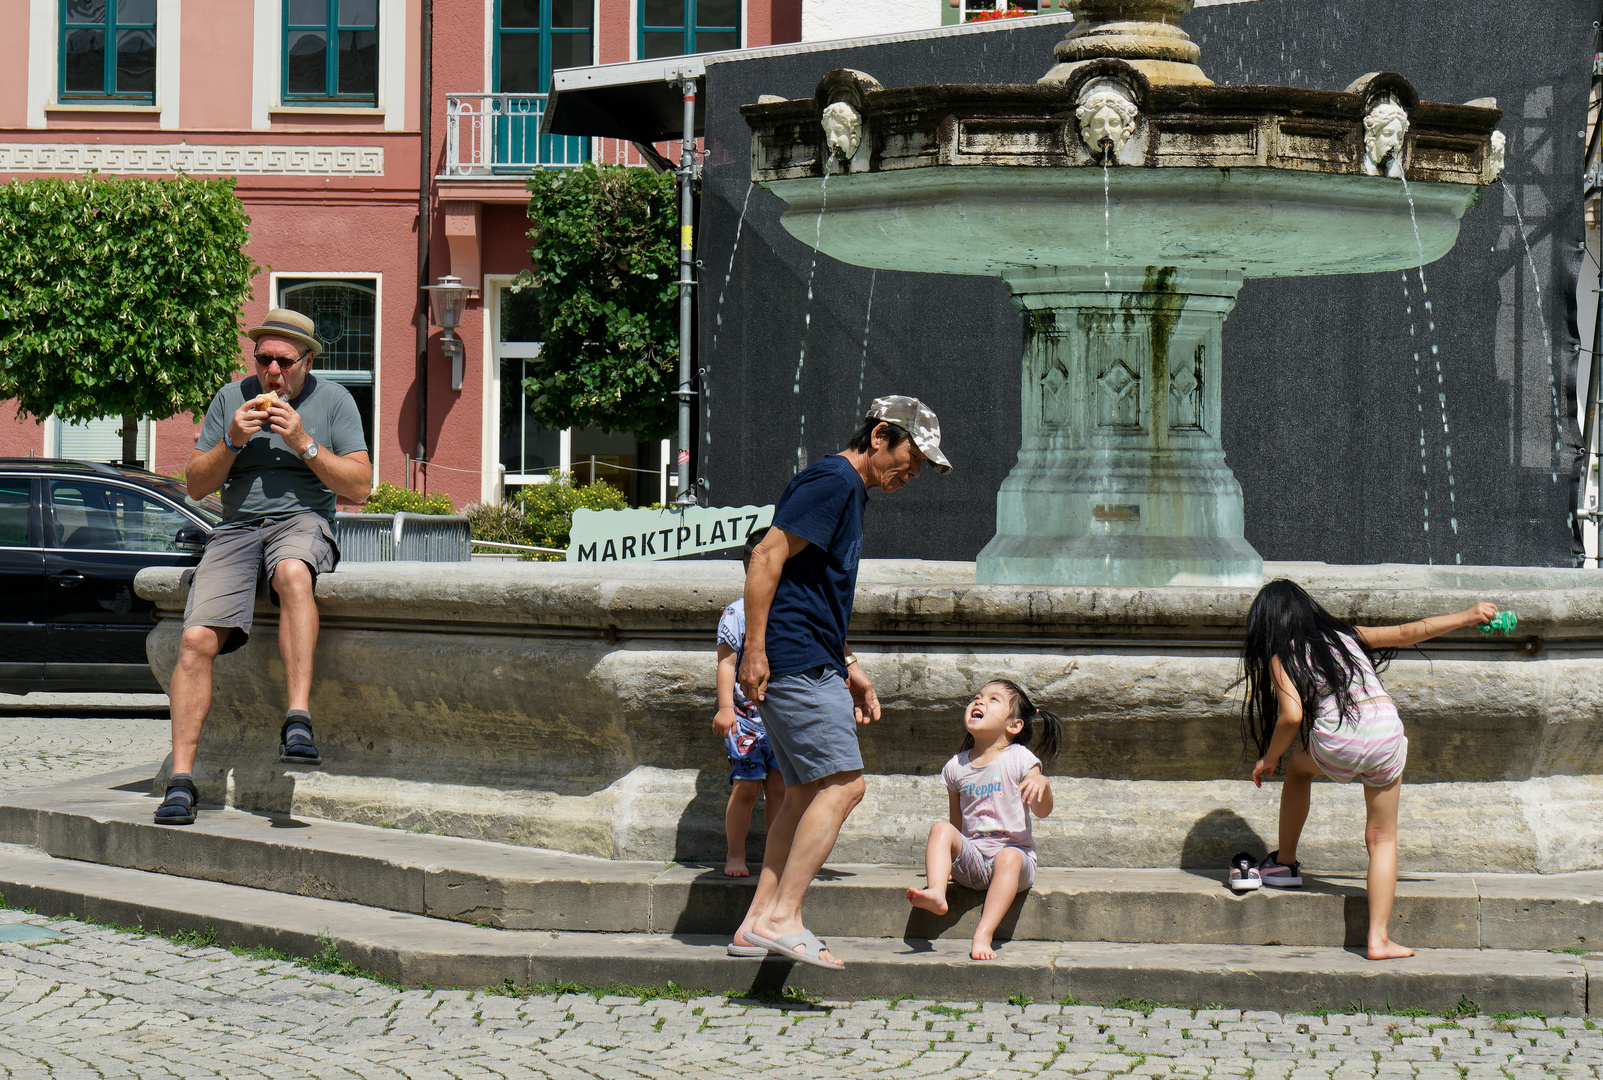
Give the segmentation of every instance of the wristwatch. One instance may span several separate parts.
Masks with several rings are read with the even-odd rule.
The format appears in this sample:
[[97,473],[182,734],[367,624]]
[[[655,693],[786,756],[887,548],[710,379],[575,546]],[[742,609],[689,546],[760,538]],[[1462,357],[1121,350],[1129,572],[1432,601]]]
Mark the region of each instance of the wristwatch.
[[300,452],[299,456],[302,461],[309,462],[318,455],[318,447],[315,440],[310,442],[306,448]]

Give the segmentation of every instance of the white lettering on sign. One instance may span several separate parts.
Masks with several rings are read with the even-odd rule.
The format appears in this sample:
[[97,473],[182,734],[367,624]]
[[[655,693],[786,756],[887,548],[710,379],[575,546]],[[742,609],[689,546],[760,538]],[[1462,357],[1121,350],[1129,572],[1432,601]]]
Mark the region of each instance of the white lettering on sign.
[[611,510],[578,509],[574,511],[566,559],[572,562],[649,561],[742,547],[750,531],[772,524],[773,505],[726,508],[691,507],[680,510],[639,509]]

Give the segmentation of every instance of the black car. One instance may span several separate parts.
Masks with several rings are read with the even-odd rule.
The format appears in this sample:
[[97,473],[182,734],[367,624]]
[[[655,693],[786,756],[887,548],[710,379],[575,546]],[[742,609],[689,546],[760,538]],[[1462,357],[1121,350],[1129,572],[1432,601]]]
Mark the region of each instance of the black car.
[[194,566],[223,509],[214,495],[200,501],[189,499],[180,481],[136,468],[56,459],[0,459],[0,692],[64,691],[157,692],[161,689],[146,659],[145,640],[152,627],[152,605],[133,592],[134,577],[145,566]]

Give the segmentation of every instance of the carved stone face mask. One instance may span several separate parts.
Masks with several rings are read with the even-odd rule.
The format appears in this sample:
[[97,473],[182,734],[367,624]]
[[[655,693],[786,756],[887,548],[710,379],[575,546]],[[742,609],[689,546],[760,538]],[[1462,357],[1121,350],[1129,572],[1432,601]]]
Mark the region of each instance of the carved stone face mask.
[[[1409,121],[1406,112],[1396,104],[1384,103],[1375,107],[1365,118],[1366,171],[1372,175],[1384,173],[1395,176],[1401,176],[1400,151],[1409,126]],[[1391,160],[1389,167],[1384,167],[1389,156]]]
[[862,133],[862,122],[860,114],[847,102],[835,102],[825,108],[821,117],[821,124],[831,156],[840,156],[849,160],[855,155],[860,144]]
[[1099,158],[1106,154],[1108,146],[1115,155],[1123,148],[1135,131],[1137,112],[1135,104],[1121,94],[1107,89],[1092,94],[1085,98],[1077,110],[1082,141]]

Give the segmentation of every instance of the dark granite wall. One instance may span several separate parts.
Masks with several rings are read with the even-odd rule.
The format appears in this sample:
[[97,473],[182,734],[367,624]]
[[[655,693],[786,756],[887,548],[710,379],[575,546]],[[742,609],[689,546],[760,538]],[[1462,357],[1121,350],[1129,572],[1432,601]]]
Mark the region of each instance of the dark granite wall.
[[[1400,71],[1428,101],[1497,97],[1509,141],[1506,179],[1467,213],[1454,252],[1424,269],[1430,312],[1417,275],[1381,275],[1249,281],[1224,331],[1224,446],[1246,497],[1247,538],[1267,559],[1569,565],[1572,546],[1567,518],[1575,453],[1573,283],[1582,224],[1579,194],[1595,3],[1558,0],[1523,11],[1516,25],[1488,4],[1434,0],[1355,0],[1316,6],[1300,0],[1258,0],[1197,10],[1184,26],[1203,49],[1202,66],[1215,81],[1339,89],[1370,70]],[[1019,437],[1020,321],[1001,280],[871,271],[815,254],[779,226],[780,201],[749,183],[749,131],[737,108],[763,94],[805,97],[830,68],[857,67],[890,86],[948,82],[1034,82],[1066,24],[1022,20],[1008,31],[712,65],[708,74],[708,160],[701,214],[700,364],[704,369],[699,471],[717,505],[772,502],[798,465],[839,448],[874,395],[918,395],[938,411],[953,472],[870,502],[865,550],[868,556],[971,560],[994,531],[994,493],[1015,458]],[[1531,254],[1516,228],[1516,194]]]

